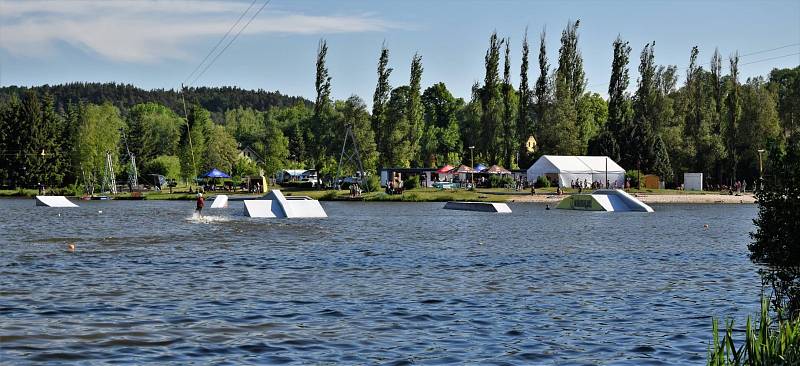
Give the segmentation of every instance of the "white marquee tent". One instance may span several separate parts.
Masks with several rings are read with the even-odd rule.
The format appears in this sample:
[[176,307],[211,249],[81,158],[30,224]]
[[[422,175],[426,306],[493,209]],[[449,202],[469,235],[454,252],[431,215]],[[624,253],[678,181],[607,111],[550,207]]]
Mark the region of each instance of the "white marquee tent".
[[545,155],[537,160],[527,171],[528,182],[535,182],[540,176],[544,176],[551,180],[558,180],[560,187],[570,187],[571,182],[578,180],[582,182],[585,180],[590,184],[593,182],[605,183],[606,175],[611,187],[616,183],[619,188],[624,187],[625,177],[625,170],[611,159],[605,156],[567,156]]

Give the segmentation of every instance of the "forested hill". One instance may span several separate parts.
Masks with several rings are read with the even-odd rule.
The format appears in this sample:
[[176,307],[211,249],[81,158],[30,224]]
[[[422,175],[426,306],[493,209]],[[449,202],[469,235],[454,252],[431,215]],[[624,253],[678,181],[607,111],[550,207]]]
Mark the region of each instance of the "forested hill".
[[[57,109],[63,111],[69,103],[76,103],[80,101],[95,104],[110,103],[124,111],[139,103],[154,102],[164,105],[176,112],[181,112],[183,107],[180,94],[174,89],[167,90],[161,89],[145,90],[129,84],[107,83],[90,83],[76,82],[66,84],[29,87],[8,86],[0,88],[0,103],[4,103],[13,95],[21,96],[28,89],[36,90],[39,95],[49,93],[54,97]],[[304,98],[284,95],[277,91],[253,90],[246,90],[234,87],[200,87],[189,89],[186,94],[186,103],[197,103],[214,114],[241,107],[264,111],[274,106],[283,107],[294,105],[301,102],[310,107],[313,103]]]

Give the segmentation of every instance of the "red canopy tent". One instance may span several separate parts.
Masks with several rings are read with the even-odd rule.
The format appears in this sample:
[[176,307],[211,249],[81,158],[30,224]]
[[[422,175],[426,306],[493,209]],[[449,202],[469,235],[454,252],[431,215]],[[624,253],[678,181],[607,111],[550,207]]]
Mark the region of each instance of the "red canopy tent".
[[457,170],[457,173],[475,173],[475,170],[472,168],[463,164],[459,166]]
[[494,174],[510,174],[512,173],[508,170],[498,165],[492,165],[491,167],[485,170],[485,173]]
[[440,174],[444,174],[449,173],[454,169],[454,167],[448,164],[441,168],[436,171],[436,173]]

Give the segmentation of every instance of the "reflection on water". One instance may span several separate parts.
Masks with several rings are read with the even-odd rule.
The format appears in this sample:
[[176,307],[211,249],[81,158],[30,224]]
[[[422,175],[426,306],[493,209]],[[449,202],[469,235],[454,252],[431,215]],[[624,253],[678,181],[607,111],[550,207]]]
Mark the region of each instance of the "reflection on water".
[[[205,210],[203,219],[192,219],[193,202],[83,202],[78,209],[35,208],[32,200],[0,200],[0,363],[79,362],[233,363],[430,364],[465,363],[498,364],[703,364],[713,316],[734,316],[738,324],[758,307],[759,281],[754,266],[748,261],[746,246],[756,208],[748,205],[655,205],[656,213],[593,213],[544,209],[542,204],[515,204],[510,215],[441,210],[442,203],[323,203],[331,218],[298,220],[252,219],[241,216],[241,203],[233,202],[228,210]],[[68,241],[77,244],[74,254],[65,251]]]

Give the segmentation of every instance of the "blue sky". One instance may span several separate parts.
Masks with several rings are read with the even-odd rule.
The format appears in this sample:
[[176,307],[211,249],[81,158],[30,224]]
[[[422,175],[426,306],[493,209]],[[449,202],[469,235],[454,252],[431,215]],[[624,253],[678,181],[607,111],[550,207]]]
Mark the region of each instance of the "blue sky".
[[[483,57],[492,31],[511,39],[513,82],[518,84],[521,42],[525,28],[529,28],[532,52],[529,79],[533,82],[537,76],[538,33],[546,26],[548,53],[551,66],[556,64],[559,35],[568,20],[581,19],[580,46],[588,79],[588,89],[605,95],[610,72],[611,44],[619,33],[633,48],[630,65],[633,88],[637,75],[638,56],[644,43],[655,41],[656,63],[686,67],[691,46],[700,46],[700,61],[706,66],[716,46],[726,58],[737,49],[742,56],[740,70],[743,78],[767,74],[772,68],[800,66],[800,1],[376,1],[302,1],[272,0],[241,35],[194,85],[232,85],[247,89],[277,90],[314,99],[314,58],[319,38],[327,39],[329,46],[328,62],[334,97],[340,100],[356,93],[370,104],[376,81],[377,56],[383,41],[389,47],[393,86],[407,84],[411,56],[417,51],[423,56],[423,88],[442,80],[456,97],[468,97],[472,83],[483,80]],[[27,1],[0,0],[0,85],[35,85],[82,81],[116,81],[148,88],[175,88],[183,82],[253,0],[233,1],[85,1],[81,0]],[[245,23],[265,0],[257,0],[241,24]],[[780,47],[784,48],[751,55],[746,55]]]

